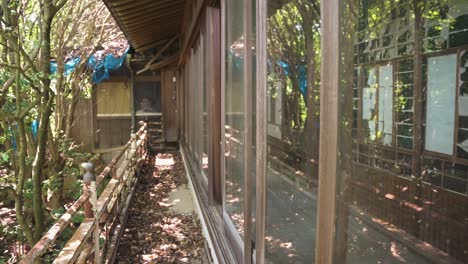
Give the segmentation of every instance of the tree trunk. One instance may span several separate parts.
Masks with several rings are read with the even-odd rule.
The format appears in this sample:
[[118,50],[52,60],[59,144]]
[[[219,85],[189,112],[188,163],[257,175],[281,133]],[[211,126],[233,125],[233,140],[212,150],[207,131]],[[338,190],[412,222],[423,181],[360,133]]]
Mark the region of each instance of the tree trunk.
[[341,44],[342,60],[340,66],[340,73],[341,79],[340,84],[339,97],[341,109],[339,114],[341,118],[339,120],[339,155],[337,176],[338,192],[337,198],[336,233],[336,239],[337,243],[335,249],[336,263],[345,263],[348,250],[348,241],[350,206],[352,203],[352,189],[351,185],[352,177],[352,146],[353,142],[352,133],[353,103],[354,52],[354,44],[356,25],[357,20],[354,16],[355,5],[353,7],[353,1],[349,1],[347,5],[343,8],[343,17],[344,29],[340,36]]
[[[419,0],[414,0],[413,4],[414,12],[414,58],[414,81],[413,85],[414,89],[413,91],[414,105],[414,134],[412,156],[412,173],[415,186],[414,202],[417,206],[422,207],[422,201],[421,197],[422,193],[422,178],[421,159],[423,148],[423,102],[424,104],[422,87],[423,73],[423,68],[422,64],[423,56],[422,44],[423,22],[422,14],[424,7],[423,1]],[[413,233],[417,238],[419,235],[419,229],[421,217],[421,212],[416,210],[414,222]]]
[[38,241],[41,237],[44,229],[45,222],[42,196],[42,187],[43,173],[42,169],[45,162],[48,135],[49,123],[52,112],[52,105],[54,100],[54,96],[50,91],[50,78],[51,40],[51,29],[52,21],[56,11],[52,1],[45,1],[42,7],[42,13],[43,11],[41,32],[42,42],[40,55],[40,69],[44,76],[41,80],[42,84],[42,90],[41,105],[39,109],[39,124],[37,138],[37,148],[32,170],[33,194],[33,210],[35,222],[34,238]]
[[[315,98],[318,97],[320,92],[316,85],[316,62],[314,46],[314,35],[312,30],[305,30],[306,53],[307,63],[307,91],[306,96],[307,114],[305,122],[305,126],[302,138],[304,137],[306,153],[306,162],[305,173],[309,183],[313,182],[314,179],[318,181],[318,166],[315,165],[319,157],[319,126],[316,125],[319,119],[318,111],[320,106]],[[304,24],[311,25],[313,20],[308,17],[304,17]]]

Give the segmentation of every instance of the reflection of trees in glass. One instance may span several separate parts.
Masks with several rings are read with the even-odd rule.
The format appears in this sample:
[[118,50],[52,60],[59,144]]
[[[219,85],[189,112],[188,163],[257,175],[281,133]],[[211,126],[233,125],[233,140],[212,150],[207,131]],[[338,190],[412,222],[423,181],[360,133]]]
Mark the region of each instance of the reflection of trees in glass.
[[[359,17],[354,40],[354,87],[358,87],[353,96],[355,101],[352,120],[353,128],[353,138],[357,139],[353,149],[353,161],[362,164],[352,170],[354,180],[362,180],[363,184],[371,185],[383,192],[388,191],[398,199],[404,198],[418,209],[411,212],[411,221],[399,226],[412,235],[437,247],[437,242],[424,233],[428,227],[432,228],[432,216],[425,215],[428,203],[433,203],[440,208],[445,205],[427,196],[427,192],[449,193],[436,188],[437,186],[461,193],[466,193],[467,185],[466,166],[457,164],[462,162],[452,157],[431,158],[432,154],[424,154],[424,123],[427,113],[425,97],[427,92],[427,74],[426,59],[436,55],[430,53],[468,44],[468,2],[461,0],[426,0],[396,1],[359,0],[346,2],[353,6],[353,11]],[[380,116],[379,105],[372,107],[374,101],[369,99],[366,104],[366,95],[370,96],[368,83],[371,70],[389,64],[393,65],[393,88],[394,140],[391,146],[383,146],[375,140],[368,122],[379,121]],[[464,52],[453,49],[452,54],[459,52],[461,56],[459,60],[459,97],[458,112],[462,111],[460,97],[468,93],[461,75],[465,73]],[[468,140],[468,131],[468,117],[458,115],[458,139],[456,143],[461,144],[461,140]],[[397,186],[390,186],[398,180],[391,182],[384,177],[388,174],[403,176],[411,181],[403,181],[409,188],[406,193],[397,190]],[[371,214],[378,216],[379,209],[365,207],[369,204],[362,203],[363,207]],[[432,231],[432,236],[443,236],[448,239],[455,239],[456,235],[448,235]],[[468,158],[463,152],[460,145],[457,152],[458,157]],[[397,216],[387,213],[381,216],[392,220]],[[458,257],[455,247],[450,247],[451,255]],[[368,171],[358,170],[364,166],[376,168]],[[440,214],[449,214],[450,209],[442,208]],[[368,192],[373,197],[379,197],[379,194]],[[353,198],[359,200],[358,194],[354,193]],[[449,215],[447,222],[456,217]],[[360,187],[353,191],[359,192],[363,191]],[[384,206],[385,201],[379,201],[379,205]],[[380,89],[376,96],[379,103]],[[379,130],[375,139],[380,138]],[[350,76],[344,76],[340,79],[345,79]]]
[[[282,140],[290,144],[294,152],[303,153],[306,165],[303,169],[307,171],[307,175],[316,175],[318,167],[311,164],[311,160],[316,163],[318,159],[319,119],[319,88],[320,42],[320,16],[319,1],[292,0],[288,1],[271,1],[270,6],[270,15],[268,19],[268,45],[270,73],[268,79],[269,91],[275,90],[281,93],[281,118],[282,122],[281,127]],[[273,91],[270,96],[278,96]],[[278,113],[279,109],[275,109]],[[274,70],[280,68],[281,70]]]

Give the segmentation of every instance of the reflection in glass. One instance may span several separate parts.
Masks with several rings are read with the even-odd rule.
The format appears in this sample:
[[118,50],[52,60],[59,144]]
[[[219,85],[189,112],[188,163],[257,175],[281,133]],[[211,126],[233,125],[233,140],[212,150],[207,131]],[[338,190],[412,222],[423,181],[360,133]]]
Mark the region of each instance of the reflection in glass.
[[225,208],[232,222],[241,236],[243,237],[244,233],[243,227],[244,219],[243,207],[244,195],[244,110],[244,49],[243,14],[243,1],[226,1],[226,14],[225,64],[225,110],[225,171]]
[[[467,34],[468,2],[438,0],[392,1],[343,0],[345,8],[342,19],[341,49],[342,59],[340,70],[340,113],[338,182],[335,239],[335,263],[449,263],[466,262],[468,258],[467,218],[468,214],[468,162],[464,143],[467,138],[464,133],[466,109],[463,75],[466,59],[463,46],[468,44]],[[374,131],[369,124],[378,124]]]
[[268,4],[267,33],[268,72],[267,81],[267,140],[268,146],[267,157],[267,182],[266,249],[265,258],[268,263],[314,263],[316,209],[317,204],[316,195],[318,172],[319,98],[320,53],[319,14],[319,1],[290,1],[270,0]]

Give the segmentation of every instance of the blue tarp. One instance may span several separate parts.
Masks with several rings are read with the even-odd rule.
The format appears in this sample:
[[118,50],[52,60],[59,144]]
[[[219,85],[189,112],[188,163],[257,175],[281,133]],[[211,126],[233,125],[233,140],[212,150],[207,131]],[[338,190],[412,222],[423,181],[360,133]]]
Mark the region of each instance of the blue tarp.
[[115,57],[111,54],[107,54],[103,60],[97,60],[93,54],[90,58],[87,65],[90,69],[93,69],[93,83],[99,83],[104,80],[109,79],[110,75],[109,76],[110,71],[114,71],[119,69],[123,64],[125,60],[126,55],[130,49],[128,47],[124,54],[120,57]]
[[[87,63],[87,67],[93,70],[93,75],[92,77],[93,83],[100,83],[110,77],[110,72],[120,69],[122,66],[126,56],[130,49],[129,47],[121,57],[115,57],[111,54],[107,54],[102,60],[98,60],[94,54],[89,59]],[[72,73],[79,63],[82,58],[78,57],[71,60],[67,62],[66,61],[64,74],[67,76]],[[51,64],[51,73],[54,74],[57,72],[58,67],[56,61]]]
[[[306,65],[298,65],[297,68],[299,72],[299,90],[302,95],[305,103],[307,107],[307,104],[308,100],[307,99],[307,69]],[[283,73],[287,76],[291,75],[290,74],[290,65],[283,61],[278,61],[277,64],[283,69]],[[314,123],[316,128],[320,128],[320,122],[317,121]]]
[[[76,58],[71,60],[65,63],[65,70],[64,72],[66,76],[70,75],[74,70],[80,61],[81,58],[79,57]],[[51,65],[51,73],[54,74],[57,72],[58,68],[57,64],[56,62],[52,62]]]
[[[299,77],[299,89],[304,98],[304,100],[307,104],[306,95],[307,97],[307,70],[305,65],[298,65]],[[285,75],[288,76],[290,75],[290,65],[283,61],[278,61],[277,64],[282,68]]]
[[[299,73],[299,88],[300,92],[302,95],[306,104],[307,104],[307,70],[306,65],[299,65],[297,66]],[[239,70],[243,70],[243,68],[244,62],[242,57],[240,56],[236,56],[234,51],[233,50],[229,50],[228,56],[230,56],[230,59],[233,61],[235,69]],[[283,69],[283,73],[287,76],[291,75],[290,74],[290,68],[291,66],[287,63],[285,61],[279,60],[278,62],[277,60],[277,65],[281,67]],[[271,66],[270,62],[268,66]]]

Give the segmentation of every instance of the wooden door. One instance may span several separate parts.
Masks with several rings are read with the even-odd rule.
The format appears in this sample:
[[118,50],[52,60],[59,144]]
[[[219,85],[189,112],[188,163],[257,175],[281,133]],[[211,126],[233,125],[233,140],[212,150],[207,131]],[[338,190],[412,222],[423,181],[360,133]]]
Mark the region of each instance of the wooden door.
[[178,131],[177,108],[177,93],[176,84],[177,80],[176,75],[176,69],[166,69],[162,71],[162,109],[163,123],[165,142],[178,142]]

